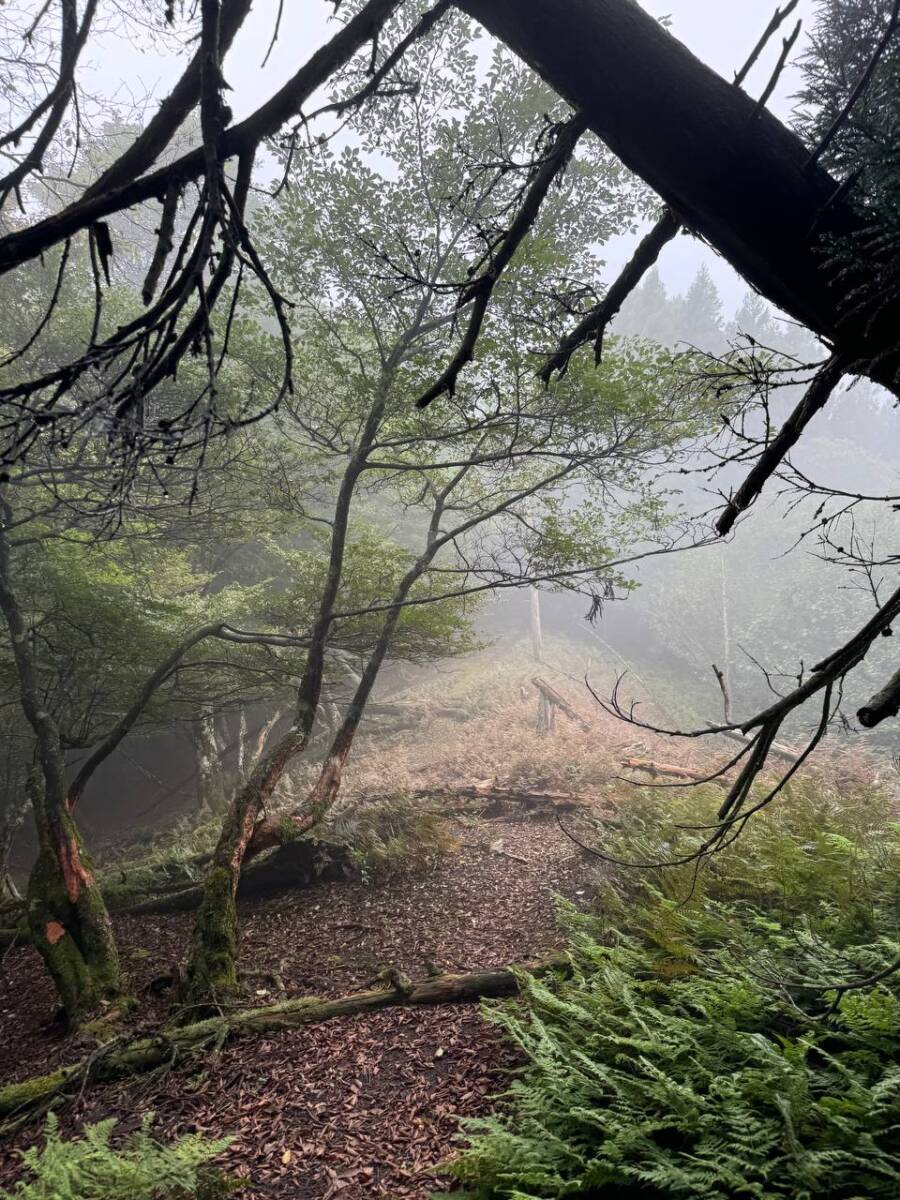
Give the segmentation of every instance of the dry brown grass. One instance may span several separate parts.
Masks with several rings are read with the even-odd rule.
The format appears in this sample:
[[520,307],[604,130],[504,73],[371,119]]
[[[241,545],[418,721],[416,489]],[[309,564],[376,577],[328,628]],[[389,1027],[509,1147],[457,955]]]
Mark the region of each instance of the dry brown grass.
[[[364,725],[347,768],[343,793],[348,801],[366,795],[387,796],[429,788],[448,788],[483,783],[506,787],[563,792],[590,801],[627,803],[630,786],[625,777],[647,784],[650,778],[622,767],[622,759],[637,758],[683,767],[702,775],[714,771],[730,758],[737,747],[721,738],[686,740],[653,735],[606,714],[585,685],[585,673],[600,696],[609,694],[616,674],[612,668],[588,661],[567,642],[555,642],[547,646],[546,663],[536,664],[524,644],[498,645],[433,668],[408,673],[401,687],[396,679],[382,689],[380,698],[410,705],[420,718],[415,725],[391,734],[371,720]],[[826,774],[831,785],[852,787],[877,783],[893,787],[890,765],[857,744],[834,737],[811,758],[808,770]],[[559,712],[551,735],[537,731],[538,693],[531,681],[536,674],[545,677],[590,724],[585,730]],[[289,804],[300,798],[315,777],[315,764],[307,763],[292,774],[282,802]],[[629,695],[641,701],[639,712],[645,720],[666,722],[651,700],[632,689]],[[433,715],[434,708],[461,708],[471,715],[464,723]],[[669,792],[675,804],[681,790]]]

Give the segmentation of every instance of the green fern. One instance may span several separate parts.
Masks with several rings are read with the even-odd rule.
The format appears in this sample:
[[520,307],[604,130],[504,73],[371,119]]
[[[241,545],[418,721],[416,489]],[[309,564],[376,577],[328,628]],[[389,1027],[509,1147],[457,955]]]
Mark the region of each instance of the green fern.
[[[823,1019],[835,994],[826,983],[874,974],[898,958],[900,834],[877,797],[835,797],[802,789],[716,861],[687,899],[688,876],[621,874],[606,881],[599,913],[585,914],[560,906],[574,969],[569,980],[523,980],[521,1001],[485,1009],[522,1053],[524,1063],[494,1117],[466,1124],[467,1148],[448,1169],[479,1200],[547,1200],[558,1197],[732,1200],[871,1200],[900,1197],[900,977],[889,976],[876,986],[844,993],[835,1012]],[[673,820],[654,796],[633,803],[629,824],[605,847],[617,858],[642,857],[665,842],[677,857],[698,835],[671,828]],[[708,819],[701,799],[693,812],[678,812],[679,825],[701,825]]]
[[113,1118],[85,1127],[82,1138],[67,1140],[60,1136],[57,1118],[51,1113],[47,1118],[45,1143],[20,1153],[27,1174],[10,1192],[0,1191],[0,1200],[141,1200],[213,1200],[237,1190],[239,1183],[210,1168],[211,1161],[228,1147],[231,1139],[208,1140],[197,1134],[187,1135],[168,1145],[159,1144],[150,1133],[154,1115],[148,1114],[120,1148],[110,1144],[116,1122]]

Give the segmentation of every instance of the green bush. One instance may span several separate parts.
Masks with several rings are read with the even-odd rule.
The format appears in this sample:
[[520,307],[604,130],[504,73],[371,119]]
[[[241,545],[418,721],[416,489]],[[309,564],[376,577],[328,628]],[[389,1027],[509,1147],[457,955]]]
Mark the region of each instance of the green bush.
[[45,1145],[25,1150],[21,1155],[27,1174],[10,1192],[0,1192],[0,1200],[168,1200],[212,1200],[236,1191],[238,1184],[210,1166],[211,1160],[229,1146],[230,1139],[208,1140],[197,1134],[186,1136],[168,1145],[162,1145],[151,1136],[152,1114],[145,1117],[140,1127],[119,1147],[111,1146],[110,1139],[117,1121],[110,1119],[85,1127],[82,1138],[65,1140],[60,1135],[56,1117],[52,1113],[47,1117]]
[[[693,882],[690,872],[614,872],[593,915],[562,909],[575,972],[563,982],[524,980],[522,1001],[486,1009],[521,1050],[525,1061],[495,1117],[468,1124],[469,1146],[449,1170],[482,1200],[529,1200],[571,1196],[660,1199],[670,1197],[861,1200],[900,1195],[900,982],[897,974],[869,987],[838,993],[827,984],[872,975],[900,958],[900,827],[892,823],[883,797],[828,794],[799,788]],[[678,855],[697,843],[699,832],[675,827],[705,823],[713,797],[680,798],[677,820],[672,818],[671,799],[650,793],[632,798],[629,822],[604,847],[616,856]]]

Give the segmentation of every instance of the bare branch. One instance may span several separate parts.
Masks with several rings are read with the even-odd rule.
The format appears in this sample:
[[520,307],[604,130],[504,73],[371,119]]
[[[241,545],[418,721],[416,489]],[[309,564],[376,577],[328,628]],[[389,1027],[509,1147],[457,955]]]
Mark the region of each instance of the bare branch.
[[651,230],[640,242],[633,255],[600,303],[590,310],[565,338],[558,349],[541,370],[540,377],[545,383],[549,383],[554,373],[566,374],[572,354],[593,337],[595,344],[595,363],[599,365],[602,354],[603,336],[608,325],[620,310],[623,304],[648,271],[656,262],[662,250],[677,234],[681,228],[681,221],[668,207]]
[[716,531],[723,536],[731,530],[737,518],[759,495],[786,455],[797,442],[811,420],[825,405],[848,369],[847,363],[838,355],[833,355],[823,365],[813,379],[803,399],[759,457],[758,461],[716,522]]
[[475,349],[495,286],[538,218],[542,204],[554,182],[566,168],[578,141],[587,128],[586,119],[579,113],[560,126],[552,145],[538,169],[517,213],[484,274],[467,287],[460,300],[459,308],[474,301],[473,310],[459,349],[439,379],[418,398],[416,406],[423,409],[445,392],[453,395],[460,372],[473,357]]

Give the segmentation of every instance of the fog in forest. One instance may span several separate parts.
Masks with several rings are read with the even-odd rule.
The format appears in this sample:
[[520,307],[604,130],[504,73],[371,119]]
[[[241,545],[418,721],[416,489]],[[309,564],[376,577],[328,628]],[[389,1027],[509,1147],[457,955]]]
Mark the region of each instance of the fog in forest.
[[852,1200],[900,1195],[896,1057],[900,1047],[900,799],[897,547],[900,284],[900,5],[893,0],[669,0],[435,0],[196,0],[16,0],[0,7],[0,705],[0,1200],[182,1200],[189,1196],[510,1200],[621,1196]]

